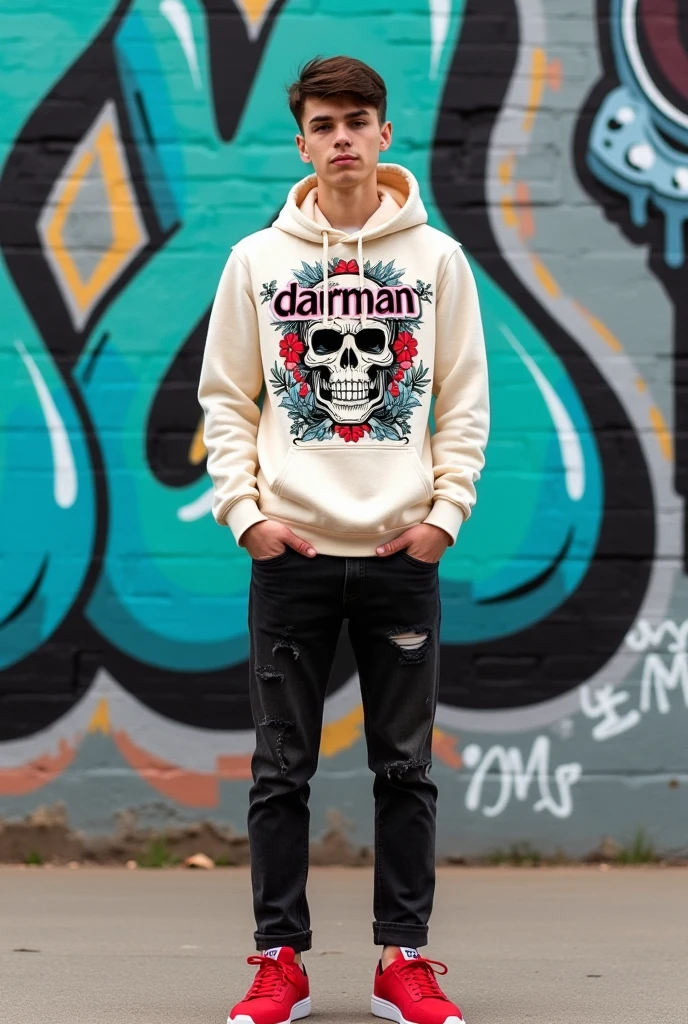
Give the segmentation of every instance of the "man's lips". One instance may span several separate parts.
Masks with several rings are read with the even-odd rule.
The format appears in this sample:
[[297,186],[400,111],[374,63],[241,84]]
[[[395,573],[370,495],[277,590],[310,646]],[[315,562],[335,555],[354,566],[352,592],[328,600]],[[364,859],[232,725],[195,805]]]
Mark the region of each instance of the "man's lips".
[[347,164],[355,162],[357,158],[350,155],[341,156],[334,158],[332,162],[336,164]]

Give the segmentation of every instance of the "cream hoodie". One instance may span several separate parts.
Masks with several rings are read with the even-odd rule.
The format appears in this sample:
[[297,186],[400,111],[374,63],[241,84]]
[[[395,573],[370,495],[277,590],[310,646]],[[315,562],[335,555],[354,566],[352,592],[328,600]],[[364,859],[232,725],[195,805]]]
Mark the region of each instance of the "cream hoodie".
[[[234,246],[221,278],[211,314],[198,395],[205,414],[204,438],[214,490],[213,514],[218,523],[229,526],[239,544],[248,527],[267,517],[283,523],[325,555],[375,556],[376,547],[422,521],[441,527],[453,541],[476,501],[475,485],[483,467],[489,424],[487,364],[476,287],[468,264],[456,240],[428,226],[416,179],[401,166],[385,163],[378,167],[379,208],[361,230],[349,235],[331,227],[318,207],[315,175],[296,183],[275,223]],[[435,395],[433,434],[429,427],[431,395]],[[323,289],[323,267],[327,268],[328,287]],[[265,386],[262,408],[256,403]]]

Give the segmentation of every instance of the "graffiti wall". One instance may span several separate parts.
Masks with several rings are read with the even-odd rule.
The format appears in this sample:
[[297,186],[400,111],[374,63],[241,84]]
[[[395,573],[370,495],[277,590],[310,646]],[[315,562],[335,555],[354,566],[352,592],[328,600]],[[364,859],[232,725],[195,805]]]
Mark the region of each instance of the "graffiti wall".
[[[317,53],[348,52],[374,65],[387,80],[395,138],[391,157],[416,174],[433,224],[461,240],[478,280],[490,363],[493,424],[477,509],[442,563],[442,673],[433,769],[441,790],[440,853],[479,854],[521,840],[544,852],[586,853],[606,835],[625,843],[642,827],[658,849],[676,851],[688,846],[688,602],[685,497],[688,492],[688,16],[677,0],[349,0],[42,0],[30,6],[9,0],[0,16],[4,86],[0,138],[0,818],[17,819],[41,806],[64,802],[74,828],[107,835],[124,808],[151,822],[213,820],[243,832],[253,736],[246,690],[248,558],[213,521],[196,389],[210,305],[230,245],[272,221],[291,183],[302,175],[283,89],[301,61]],[[314,833],[334,808],[350,820],[357,844],[371,841],[372,812],[355,663],[343,635],[329,687],[320,766],[312,797]]]

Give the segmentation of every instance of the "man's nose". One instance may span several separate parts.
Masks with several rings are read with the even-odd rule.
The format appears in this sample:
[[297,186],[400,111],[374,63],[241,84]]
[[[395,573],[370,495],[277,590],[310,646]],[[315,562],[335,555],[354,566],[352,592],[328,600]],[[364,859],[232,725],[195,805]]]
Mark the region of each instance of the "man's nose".
[[343,125],[338,128],[336,135],[335,145],[340,146],[346,146],[351,144],[350,136],[347,127]]

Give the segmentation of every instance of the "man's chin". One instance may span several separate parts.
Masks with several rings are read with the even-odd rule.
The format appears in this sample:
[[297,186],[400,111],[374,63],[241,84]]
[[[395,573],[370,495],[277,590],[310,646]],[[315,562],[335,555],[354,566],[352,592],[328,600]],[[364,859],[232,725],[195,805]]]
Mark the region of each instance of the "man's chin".
[[374,168],[363,168],[359,162],[349,165],[343,165],[331,164],[327,166],[325,173],[317,175],[320,179],[333,186],[354,186],[365,180],[374,170]]

